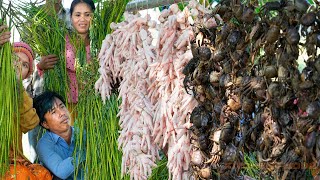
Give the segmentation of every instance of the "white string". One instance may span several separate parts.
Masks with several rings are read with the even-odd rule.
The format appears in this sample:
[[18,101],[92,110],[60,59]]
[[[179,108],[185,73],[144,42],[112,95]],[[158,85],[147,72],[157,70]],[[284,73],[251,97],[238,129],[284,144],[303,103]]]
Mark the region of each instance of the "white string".
[[138,11],[138,1],[135,2],[136,6],[136,11]]
[[149,0],[147,0],[147,8],[146,19],[148,17],[149,13]]

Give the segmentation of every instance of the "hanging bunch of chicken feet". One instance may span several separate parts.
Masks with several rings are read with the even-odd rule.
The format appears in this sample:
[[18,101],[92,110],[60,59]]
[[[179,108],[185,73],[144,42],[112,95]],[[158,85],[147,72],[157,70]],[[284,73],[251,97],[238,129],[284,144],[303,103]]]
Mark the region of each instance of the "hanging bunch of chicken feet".
[[[193,146],[191,164],[196,179],[214,179],[218,176],[222,179],[236,179],[241,177],[240,171],[244,168],[244,153],[256,153],[259,164],[260,170],[259,178],[290,179],[295,178],[306,179],[306,170],[310,169],[313,175],[317,175],[320,163],[320,138],[319,134],[320,98],[320,57],[319,53],[320,41],[320,11],[316,1],[312,5],[307,1],[295,1],[285,0],[268,2],[262,5],[255,1],[248,1],[244,4],[239,0],[223,0],[211,10],[205,9],[190,12],[195,16],[193,27],[195,37],[191,42],[191,46],[193,57],[183,69],[185,90],[189,93],[193,94],[199,105],[193,111],[190,116],[191,128],[191,142]],[[195,9],[198,5],[192,2],[188,5]]]

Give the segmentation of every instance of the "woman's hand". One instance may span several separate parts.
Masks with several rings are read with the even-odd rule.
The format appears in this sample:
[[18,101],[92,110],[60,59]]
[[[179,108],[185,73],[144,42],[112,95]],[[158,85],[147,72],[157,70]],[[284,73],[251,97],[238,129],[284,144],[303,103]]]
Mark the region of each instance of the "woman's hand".
[[53,69],[56,63],[58,62],[59,58],[55,55],[51,54],[53,55],[43,56],[42,55],[40,62],[38,63],[38,67],[42,70],[46,70]]
[[3,26],[0,26],[0,46],[1,46],[7,42],[9,42],[11,37],[11,32],[6,30],[9,28],[5,25],[1,25]]

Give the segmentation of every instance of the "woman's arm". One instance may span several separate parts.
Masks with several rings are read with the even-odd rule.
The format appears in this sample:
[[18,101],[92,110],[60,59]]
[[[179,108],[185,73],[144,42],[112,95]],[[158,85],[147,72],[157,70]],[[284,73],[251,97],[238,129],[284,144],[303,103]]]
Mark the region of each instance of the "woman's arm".
[[37,65],[37,69],[40,76],[42,76],[43,72],[43,71],[51,69],[53,69],[56,63],[58,62],[59,58],[55,55],[48,55],[46,56],[42,56],[38,64]]
[[1,46],[5,43],[10,41],[11,36],[11,32],[6,30],[7,29],[9,28],[5,25],[1,25],[3,26],[0,26],[0,46]]
[[[20,106],[19,113],[20,111],[20,127],[22,132],[25,133],[31,130],[36,127],[39,123],[39,118],[37,114],[35,109],[33,107],[33,102],[32,98],[28,95],[26,91],[23,89],[23,100]],[[20,87],[22,88],[24,87]]]

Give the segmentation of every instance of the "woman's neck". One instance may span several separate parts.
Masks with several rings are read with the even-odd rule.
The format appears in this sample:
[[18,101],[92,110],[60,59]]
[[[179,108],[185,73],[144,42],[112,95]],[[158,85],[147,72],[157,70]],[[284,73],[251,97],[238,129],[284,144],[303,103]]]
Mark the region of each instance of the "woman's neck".
[[88,34],[78,34],[83,41],[84,41],[86,46],[89,45],[90,42]]

